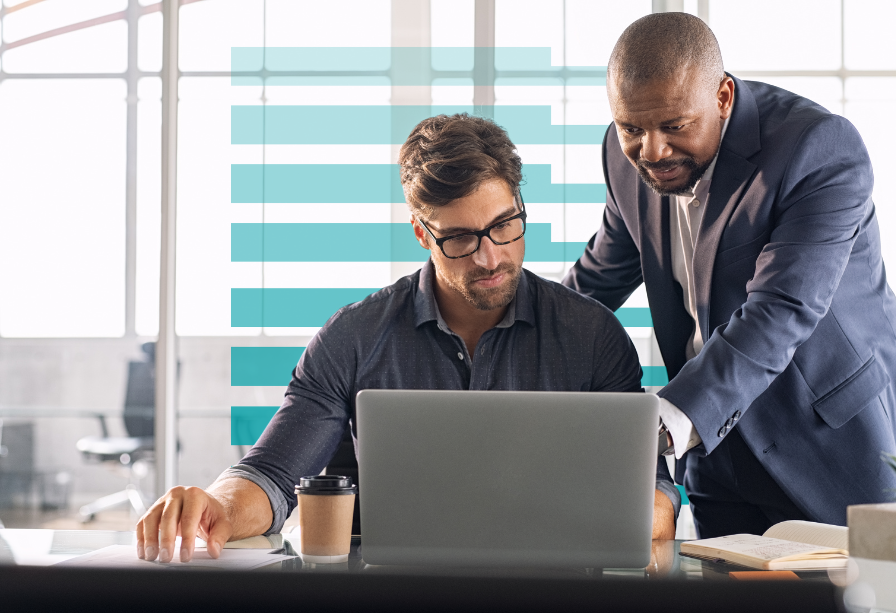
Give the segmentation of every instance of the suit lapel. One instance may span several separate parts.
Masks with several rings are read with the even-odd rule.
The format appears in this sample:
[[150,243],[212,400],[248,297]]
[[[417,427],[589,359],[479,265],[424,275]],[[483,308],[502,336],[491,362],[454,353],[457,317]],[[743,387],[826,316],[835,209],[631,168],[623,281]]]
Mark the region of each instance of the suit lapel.
[[[694,257],[693,266],[697,308],[703,342],[709,341],[709,309],[712,278],[715,260],[721,238],[728,221],[736,208],[755,169],[755,165],[740,157],[722,149],[719,154],[716,172],[713,177],[708,196],[708,204],[701,222]],[[725,172],[719,173],[719,168],[724,168]]]
[[709,326],[711,285],[717,251],[727,223],[739,203],[756,168],[748,159],[760,150],[760,129],[758,108],[755,99],[746,84],[737,78],[733,78],[735,83],[735,103],[731,119],[720,149],[708,196],[708,202],[700,226],[693,264],[698,317],[704,342],[708,341],[711,331]]

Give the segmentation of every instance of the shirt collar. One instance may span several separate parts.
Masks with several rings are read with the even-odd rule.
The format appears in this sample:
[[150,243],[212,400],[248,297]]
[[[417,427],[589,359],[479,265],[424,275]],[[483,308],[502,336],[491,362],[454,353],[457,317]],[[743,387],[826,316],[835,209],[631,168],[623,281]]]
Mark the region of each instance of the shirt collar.
[[[436,321],[439,328],[446,332],[451,332],[440,313],[434,294],[434,282],[435,270],[431,260],[427,260],[420,272],[416,295],[414,299],[415,321],[415,326],[418,327],[429,321]],[[527,277],[528,272],[522,269],[515,297],[511,302],[503,319],[494,327],[501,328],[510,328],[515,321],[523,321],[535,327],[535,315]]]

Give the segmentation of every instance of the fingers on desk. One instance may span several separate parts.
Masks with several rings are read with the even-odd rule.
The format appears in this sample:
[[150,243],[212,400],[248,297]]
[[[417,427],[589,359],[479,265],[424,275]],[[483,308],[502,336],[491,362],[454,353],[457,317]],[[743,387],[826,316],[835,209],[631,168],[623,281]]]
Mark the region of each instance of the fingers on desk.
[[[170,490],[152,506],[139,521],[136,528],[137,536],[137,551],[138,557],[151,561],[158,556],[159,562],[170,562],[173,557],[175,541],[179,531],[185,488],[178,486]],[[196,529],[194,525],[193,530],[194,536]],[[192,551],[192,538],[190,542]]]
[[174,547],[176,542],[183,504],[183,488],[172,488],[166,497],[159,524],[159,561],[165,563],[170,562],[174,554]]
[[[180,559],[183,563],[191,560],[195,545],[195,541],[203,516],[207,510],[207,494],[199,488],[191,487],[184,491],[182,506],[179,514],[181,541]],[[217,554],[212,552],[212,548],[208,547],[209,554],[216,558]]]
[[217,517],[211,522],[207,542],[207,549],[210,555],[214,558],[218,558],[225,544],[233,534],[233,530],[231,524],[223,517]]
[[154,560],[158,552],[158,522],[161,512],[161,506],[164,500],[164,496],[156,502],[144,515],[138,522],[136,527],[137,545],[137,553],[139,558],[149,560]]
[[180,561],[185,562],[191,561],[194,551],[196,537],[201,529],[207,536],[208,552],[213,558],[217,558],[232,533],[229,523],[208,494],[200,488],[177,486],[168,491],[165,496],[159,499],[139,521],[136,528],[137,536],[137,553],[140,558],[152,561],[158,556],[158,561],[166,563],[173,559],[177,535],[181,536]]

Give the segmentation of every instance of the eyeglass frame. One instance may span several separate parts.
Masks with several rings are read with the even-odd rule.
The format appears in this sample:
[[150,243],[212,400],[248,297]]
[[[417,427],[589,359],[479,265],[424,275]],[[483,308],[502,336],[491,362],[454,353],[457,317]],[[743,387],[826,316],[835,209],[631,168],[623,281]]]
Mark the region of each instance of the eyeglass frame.
[[[417,218],[420,224],[427,232],[431,236],[446,258],[453,259],[460,259],[471,256],[480,249],[482,238],[487,237],[494,245],[499,246],[510,244],[519,240],[524,237],[527,227],[527,216],[521,193],[518,190],[515,200],[519,199],[520,209],[520,213],[498,221],[480,231],[465,232],[441,238],[436,237],[421,219]],[[497,242],[490,236],[490,231],[497,226],[517,218],[521,219],[523,224],[523,230],[519,237],[507,242]],[[443,247],[444,243],[450,240],[465,236],[476,236],[478,240],[477,247],[470,253],[460,256],[448,256]]]

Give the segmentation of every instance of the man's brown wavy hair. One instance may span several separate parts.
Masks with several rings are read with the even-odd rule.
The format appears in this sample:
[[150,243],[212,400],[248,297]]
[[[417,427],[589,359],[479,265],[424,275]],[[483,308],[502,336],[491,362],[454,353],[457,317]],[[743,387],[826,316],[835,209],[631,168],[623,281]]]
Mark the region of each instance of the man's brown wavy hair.
[[522,162],[505,130],[489,119],[462,113],[449,116],[439,115],[425,119],[415,127],[401,149],[399,154],[400,176],[406,200],[412,213],[429,217],[435,209],[472,193],[485,181],[495,178],[503,179],[516,196],[522,179]]

